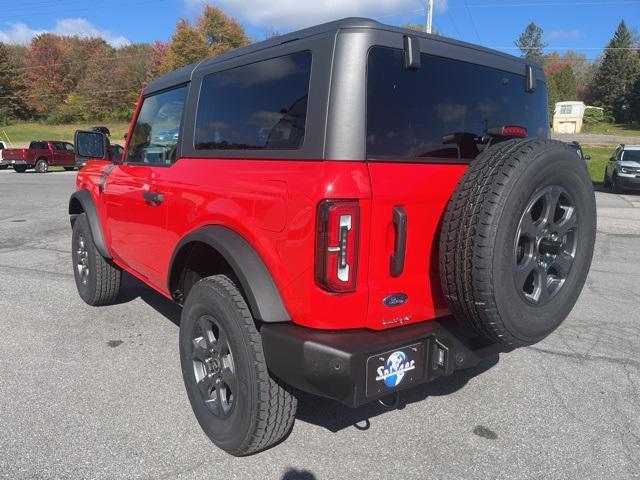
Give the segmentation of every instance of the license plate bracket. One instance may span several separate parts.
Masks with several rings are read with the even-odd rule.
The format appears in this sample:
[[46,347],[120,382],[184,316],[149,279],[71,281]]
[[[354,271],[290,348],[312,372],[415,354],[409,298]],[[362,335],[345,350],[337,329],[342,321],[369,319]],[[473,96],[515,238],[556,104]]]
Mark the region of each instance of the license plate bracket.
[[401,347],[371,356],[367,359],[366,372],[366,397],[375,396],[396,390],[413,384],[423,379],[425,371],[425,346],[424,341]]

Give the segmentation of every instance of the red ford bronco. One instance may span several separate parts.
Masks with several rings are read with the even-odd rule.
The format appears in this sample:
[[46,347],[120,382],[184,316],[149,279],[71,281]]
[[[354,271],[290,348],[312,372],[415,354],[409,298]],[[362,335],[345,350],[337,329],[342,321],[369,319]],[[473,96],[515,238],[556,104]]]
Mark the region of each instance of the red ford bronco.
[[596,216],[593,188],[584,164],[566,145],[549,140],[544,71],[516,57],[456,41],[388,26],[367,19],[347,19],[277,37],[178,70],[155,81],[144,90],[128,133],[123,160],[110,162],[108,138],[99,131],[76,132],[76,154],[90,160],[77,176],[77,190],[70,199],[73,267],[79,295],[91,306],[115,302],[124,270],[182,306],[179,345],[184,382],[196,419],[215,444],[234,455],[252,454],[276,443],[291,430],[296,410],[295,389],[327,397],[354,407],[474,365],[491,356],[540,341],[557,328],[573,308],[586,279],[594,247]]

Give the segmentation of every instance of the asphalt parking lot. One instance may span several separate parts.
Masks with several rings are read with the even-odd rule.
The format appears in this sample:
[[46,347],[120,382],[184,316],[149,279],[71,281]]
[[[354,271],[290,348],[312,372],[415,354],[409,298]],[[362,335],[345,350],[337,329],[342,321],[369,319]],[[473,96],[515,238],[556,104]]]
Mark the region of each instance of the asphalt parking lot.
[[0,477],[11,479],[56,478],[128,479],[135,478],[345,479],[356,478],[540,478],[613,479],[640,478],[640,217],[640,195],[597,192],[599,223],[594,263],[580,302],[560,329],[540,344],[504,355],[498,360],[402,394],[401,408],[387,413],[375,404],[353,411],[327,400],[302,395],[295,427],[285,442],[256,456],[236,459],[215,448],[201,432],[184,393],[178,357],[179,308],[135,280],[127,278],[120,305],[98,308],[87,307],[76,294],[70,259],[70,231],[66,204],[74,186],[75,172],[39,174],[4,171],[0,173]]

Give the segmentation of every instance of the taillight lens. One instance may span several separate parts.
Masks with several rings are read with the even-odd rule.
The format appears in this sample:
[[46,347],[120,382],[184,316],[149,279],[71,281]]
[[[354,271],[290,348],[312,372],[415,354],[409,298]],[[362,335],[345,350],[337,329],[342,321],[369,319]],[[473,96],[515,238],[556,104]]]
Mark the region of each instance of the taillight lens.
[[324,200],[318,205],[317,223],[316,256],[315,260],[316,282],[323,288],[331,292],[342,293],[355,291],[358,263],[359,231],[359,216],[360,210],[357,200]]

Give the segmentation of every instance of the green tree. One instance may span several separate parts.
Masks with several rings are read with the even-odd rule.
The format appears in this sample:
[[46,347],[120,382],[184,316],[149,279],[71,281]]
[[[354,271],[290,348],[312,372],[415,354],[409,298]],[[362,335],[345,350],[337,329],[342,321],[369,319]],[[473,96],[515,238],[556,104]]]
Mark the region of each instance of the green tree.
[[636,52],[632,49],[634,45],[634,37],[622,19],[613,37],[610,41],[590,87],[594,105],[603,107],[608,115],[612,115],[618,123],[628,122],[631,118],[631,93],[637,80],[640,69],[640,61]]
[[544,61],[544,49],[547,45],[542,42],[543,29],[532,22],[526,28],[515,43],[522,53],[522,56],[528,60],[542,65]]
[[555,109],[555,104],[560,101],[560,98],[555,78],[556,77],[552,75],[547,75],[547,88],[548,102],[549,120],[552,121],[554,115]]
[[563,67],[559,68],[555,74],[553,75],[557,89],[558,95],[560,99],[559,101],[568,101],[577,100],[577,85],[576,78],[570,65],[564,65]]
[[16,66],[6,45],[0,42],[0,124],[4,124],[13,119],[24,118],[27,112],[26,106],[23,100],[24,90],[24,85],[21,80],[23,76],[21,72]]
[[631,108],[631,119],[635,122],[640,123],[640,77],[639,75],[631,93],[631,102],[630,100]]

